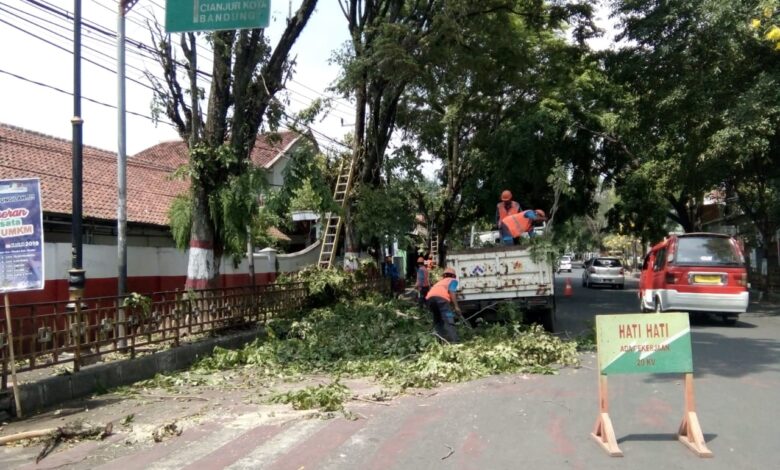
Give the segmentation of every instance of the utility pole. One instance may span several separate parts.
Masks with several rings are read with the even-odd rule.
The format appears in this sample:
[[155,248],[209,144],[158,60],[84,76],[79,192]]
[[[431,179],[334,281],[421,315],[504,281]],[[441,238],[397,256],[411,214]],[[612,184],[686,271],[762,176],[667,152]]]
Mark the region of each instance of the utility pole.
[[[120,0],[118,4],[117,29],[117,40],[118,120],[117,182],[118,192],[117,221],[117,256],[118,276],[117,294],[119,298],[127,292],[127,177],[126,170],[127,166],[126,143],[126,119],[125,34],[126,15],[138,0]],[[126,347],[125,311],[120,304],[118,311],[118,325],[119,347]]]
[[75,311],[83,296],[85,284],[85,272],[82,266],[82,166],[82,145],[83,121],[81,114],[81,0],[74,0],[74,115],[71,120],[72,126],[72,238],[72,261],[69,273],[69,306]]

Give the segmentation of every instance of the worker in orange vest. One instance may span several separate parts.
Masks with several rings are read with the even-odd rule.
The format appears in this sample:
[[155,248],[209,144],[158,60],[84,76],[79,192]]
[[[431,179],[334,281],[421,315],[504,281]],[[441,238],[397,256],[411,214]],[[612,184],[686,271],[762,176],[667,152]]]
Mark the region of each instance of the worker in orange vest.
[[525,233],[528,233],[530,237],[534,236],[533,226],[534,222],[547,220],[544,211],[539,209],[535,210],[527,210],[516,214],[510,215],[502,219],[499,227],[501,234],[502,243],[505,245],[511,245],[516,244],[518,239]]
[[512,200],[512,193],[508,190],[504,190],[501,194],[501,202],[497,203],[496,216],[496,226],[500,226],[501,220],[510,215],[516,214],[520,212],[521,208],[519,203]]
[[455,326],[453,310],[460,315],[460,308],[457,301],[457,293],[458,283],[455,270],[451,267],[444,269],[443,278],[432,286],[426,296],[427,305],[433,317],[434,327],[437,335],[441,338],[450,343],[455,343],[459,342],[459,337]]
[[430,274],[423,257],[418,257],[417,262],[417,277],[416,288],[418,292],[418,300],[421,307],[425,304],[426,297],[430,289]]

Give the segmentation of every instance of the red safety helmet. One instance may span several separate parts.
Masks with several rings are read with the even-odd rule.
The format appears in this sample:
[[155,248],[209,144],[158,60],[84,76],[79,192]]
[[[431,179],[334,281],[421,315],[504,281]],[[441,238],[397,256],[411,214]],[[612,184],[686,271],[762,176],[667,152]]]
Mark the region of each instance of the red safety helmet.
[[508,190],[504,190],[501,194],[501,200],[504,201],[511,201],[512,199],[512,193]]
[[418,257],[417,259],[417,263],[420,264],[421,264],[425,263],[425,261],[423,257]]
[[444,271],[443,273],[445,276],[449,274],[450,275],[453,277],[456,277],[456,273],[454,268],[450,267],[447,267]]

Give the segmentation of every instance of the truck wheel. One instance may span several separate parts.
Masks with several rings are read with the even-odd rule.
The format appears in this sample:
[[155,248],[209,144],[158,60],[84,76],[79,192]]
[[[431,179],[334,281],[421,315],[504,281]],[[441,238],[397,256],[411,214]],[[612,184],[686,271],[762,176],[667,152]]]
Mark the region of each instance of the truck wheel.
[[722,319],[725,325],[730,326],[735,326],[739,318],[735,317],[724,316],[726,315],[722,316]]
[[555,310],[556,309],[552,308],[547,310],[540,314],[542,326],[547,332],[552,333],[555,331],[555,325],[556,321],[555,314]]

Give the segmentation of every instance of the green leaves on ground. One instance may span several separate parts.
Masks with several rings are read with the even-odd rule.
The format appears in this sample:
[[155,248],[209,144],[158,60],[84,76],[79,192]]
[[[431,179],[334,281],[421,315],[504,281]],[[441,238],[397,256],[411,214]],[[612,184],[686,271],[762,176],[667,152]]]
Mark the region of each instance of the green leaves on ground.
[[545,333],[540,326],[528,327],[514,323],[460,331],[464,342],[457,345],[440,345],[431,333],[432,325],[427,315],[416,308],[400,309],[401,303],[360,300],[314,310],[304,319],[290,322],[284,338],[278,337],[271,330],[268,339],[258,340],[235,352],[216,347],[213,355],[200,361],[192,372],[197,374],[243,366],[268,377],[294,377],[303,374],[325,374],[371,377],[401,389],[412,387],[433,387],[441,383],[471,380],[493,374],[520,372],[552,373],[555,365],[577,364],[576,345]]
[[327,385],[320,385],[308,387],[298,390],[274,395],[269,401],[277,403],[291,404],[294,409],[299,410],[318,409],[325,412],[342,411],[344,408],[344,403],[350,395],[349,389],[337,380]]

